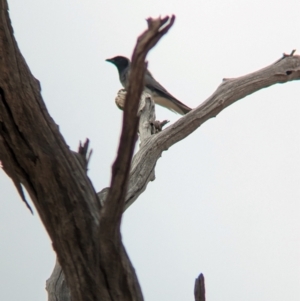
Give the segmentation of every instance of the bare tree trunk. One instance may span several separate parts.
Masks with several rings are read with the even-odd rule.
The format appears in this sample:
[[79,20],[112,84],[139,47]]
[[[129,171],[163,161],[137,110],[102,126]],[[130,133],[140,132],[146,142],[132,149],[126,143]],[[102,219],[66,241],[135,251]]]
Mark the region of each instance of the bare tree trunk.
[[[138,114],[140,116],[139,125],[139,136],[141,144],[143,144],[147,138],[148,138],[159,130],[161,130],[161,124],[155,120],[155,105],[149,94],[143,93],[140,103]],[[50,277],[46,283],[46,288],[48,292],[48,301],[70,301],[71,297],[70,293],[65,281],[63,271],[57,260],[54,269]],[[109,190],[107,187],[97,194],[101,204],[104,205]],[[83,155],[87,153],[86,149]],[[124,210],[129,207],[124,208]]]
[[[145,101],[145,110],[138,114],[138,106],[143,87],[144,73],[146,69],[145,60],[147,53],[172,26],[175,18],[148,19],[148,28],[138,39],[132,58],[132,65],[125,103],[123,125],[118,154],[112,169],[112,177],[110,187],[97,194],[87,176],[85,166],[79,156],[70,151],[52,118],[49,114],[41,97],[39,82],[33,76],[20,52],[14,37],[8,13],[7,0],[0,0],[0,157],[4,170],[13,181],[20,195],[25,203],[22,186],[26,188],[52,241],[57,257],[66,278],[65,282],[58,265],[55,269],[52,280],[48,282],[49,297],[61,301],[69,300],[71,295],[72,301],[121,300],[144,300],[134,269],[121,242],[120,223],[123,211],[131,205],[146,188],[149,181],[154,180],[154,171],[156,163],[163,151],[167,149],[190,134],[206,121],[236,101],[252,93],[277,83],[283,83],[300,78],[300,56],[286,55],[272,65],[251,74],[237,78],[224,80],[213,95],[192,111],[164,130],[152,136],[149,131],[155,123],[151,109],[151,102]],[[204,279],[200,274],[195,287],[195,300],[205,300]],[[132,160],[132,156],[138,127],[143,137],[139,151]],[[59,284],[60,290],[56,291],[53,279]],[[142,121],[139,125],[139,114]]]
[[73,301],[91,300],[143,300],[141,290],[134,270],[121,241],[120,224],[127,188],[128,177],[139,120],[137,115],[139,99],[143,89],[143,80],[146,67],[144,62],[147,53],[169,29],[174,21],[174,17],[154,20],[148,19],[149,29],[140,37],[132,59],[132,66],[124,111],[123,129],[117,159],[113,166],[113,173],[110,187],[104,206],[102,206],[81,162],[69,149],[54,122],[48,113],[41,97],[39,83],[32,75],[18,48],[9,19],[7,1],[1,0],[0,39],[0,156],[4,169],[14,182],[22,198],[26,203],[21,184],[26,188],[53,243],[53,247],[63,270]]

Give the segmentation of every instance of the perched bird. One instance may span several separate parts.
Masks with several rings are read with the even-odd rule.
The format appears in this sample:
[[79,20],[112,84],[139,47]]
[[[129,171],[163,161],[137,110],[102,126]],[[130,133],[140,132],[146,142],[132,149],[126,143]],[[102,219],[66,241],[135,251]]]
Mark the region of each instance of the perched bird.
[[[173,96],[162,86],[156,81],[150,72],[146,69],[145,78],[145,91],[151,94],[155,103],[183,115],[187,113],[192,110],[192,109],[187,106],[178,100]],[[117,56],[110,59],[105,60],[113,64],[117,67],[121,84],[126,89],[128,82],[131,62],[128,58],[121,56]]]

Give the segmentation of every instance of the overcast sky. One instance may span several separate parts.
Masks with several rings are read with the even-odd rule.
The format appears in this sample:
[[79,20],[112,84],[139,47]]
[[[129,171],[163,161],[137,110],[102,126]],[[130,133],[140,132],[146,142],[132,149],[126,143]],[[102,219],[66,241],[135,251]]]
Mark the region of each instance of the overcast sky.
[[[268,88],[249,96],[226,109],[216,118],[210,120],[187,138],[163,153],[156,166],[156,180],[148,185],[147,190],[124,214],[122,229],[124,243],[138,275],[146,300],[193,300],[194,280],[201,271],[205,276],[208,301],[283,301],[300,301],[300,190],[299,186],[300,178],[300,82],[294,82]],[[19,46],[34,76],[40,80],[44,102],[71,148],[75,150],[79,141],[89,137],[94,151],[90,166],[89,175],[97,191],[108,185],[120,133],[122,113],[115,105],[114,98],[121,87],[115,67],[104,60],[118,54],[130,57],[137,37],[146,27],[145,18],[175,14],[177,18],[172,29],[148,55],[149,68],[156,79],[176,97],[189,106],[196,107],[213,93],[224,77],[238,77],[269,65],[293,49],[300,49],[299,21],[300,0],[271,1],[265,0],[213,0],[209,1],[195,0],[176,1],[172,0],[108,0],[74,0],[9,0],[12,23]],[[32,216],[20,199],[11,181],[4,172],[0,171],[1,210],[0,215],[0,284],[0,300],[19,301],[23,300],[38,301],[46,300],[45,282],[54,268],[55,256],[51,244],[37,213]],[[157,106],[157,118],[176,121],[180,116]]]

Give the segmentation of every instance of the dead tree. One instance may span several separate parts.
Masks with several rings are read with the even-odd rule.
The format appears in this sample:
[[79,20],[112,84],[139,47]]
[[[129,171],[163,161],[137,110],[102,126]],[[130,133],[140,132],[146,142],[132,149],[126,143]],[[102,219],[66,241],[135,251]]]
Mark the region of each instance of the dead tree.
[[[78,153],[72,152],[66,144],[57,126],[49,114],[41,97],[39,81],[33,77],[16,43],[8,13],[7,0],[0,0],[1,12],[0,25],[0,158],[4,170],[14,183],[23,201],[27,204],[22,188],[26,188],[39,215],[52,241],[58,262],[47,284],[49,299],[62,301],[125,300],[144,300],[136,274],[123,246],[120,231],[120,222],[122,214],[139,196],[146,189],[148,182],[155,180],[155,164],[163,152],[190,134],[208,120],[236,101],[263,88],[279,83],[300,79],[300,57],[293,53],[284,56],[273,64],[253,73],[237,78],[225,79],[211,96],[196,108],[169,127],[160,132],[161,124],[155,120],[154,105],[149,95],[143,94],[143,78],[146,67],[145,60],[147,53],[172,26],[176,18],[148,19],[148,28],[138,39],[132,58],[132,69],[125,101],[122,131],[117,158],[113,165],[111,185],[97,194],[86,174],[88,159],[87,144],[80,146]],[[195,281],[195,301],[205,301],[204,278],[202,274]],[[132,158],[137,130],[140,134],[141,142],[139,152]]]

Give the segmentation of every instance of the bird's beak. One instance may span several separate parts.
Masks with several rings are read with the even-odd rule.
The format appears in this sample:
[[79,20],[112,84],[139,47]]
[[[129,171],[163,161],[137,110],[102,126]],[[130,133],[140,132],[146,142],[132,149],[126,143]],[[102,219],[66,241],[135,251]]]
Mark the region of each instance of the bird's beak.
[[113,59],[106,59],[105,61],[112,63],[113,63]]

